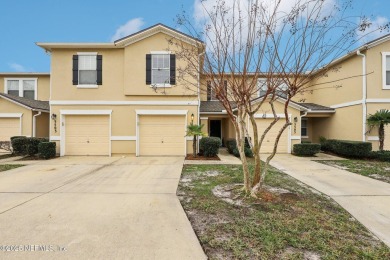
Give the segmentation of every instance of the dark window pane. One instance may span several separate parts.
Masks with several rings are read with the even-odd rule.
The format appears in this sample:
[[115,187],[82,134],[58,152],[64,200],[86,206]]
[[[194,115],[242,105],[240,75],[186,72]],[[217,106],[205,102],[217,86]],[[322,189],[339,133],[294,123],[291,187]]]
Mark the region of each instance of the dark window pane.
[[8,90],[8,94],[11,95],[15,96],[19,96],[19,90]]
[[28,90],[24,90],[23,94],[24,98],[30,99],[34,100],[35,98],[34,91]]
[[390,71],[386,71],[386,85],[390,85]]
[[307,136],[307,128],[302,128],[301,131],[301,136]]

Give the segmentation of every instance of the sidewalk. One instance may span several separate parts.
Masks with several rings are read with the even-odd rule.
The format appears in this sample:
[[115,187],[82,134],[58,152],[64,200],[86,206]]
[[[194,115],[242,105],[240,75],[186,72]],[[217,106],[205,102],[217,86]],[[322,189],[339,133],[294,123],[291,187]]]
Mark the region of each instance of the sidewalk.
[[271,162],[272,166],[278,169],[321,192],[329,196],[338,203],[369,230],[390,247],[390,184],[329,166],[320,163],[314,162],[317,158],[298,157],[288,154],[278,154]]

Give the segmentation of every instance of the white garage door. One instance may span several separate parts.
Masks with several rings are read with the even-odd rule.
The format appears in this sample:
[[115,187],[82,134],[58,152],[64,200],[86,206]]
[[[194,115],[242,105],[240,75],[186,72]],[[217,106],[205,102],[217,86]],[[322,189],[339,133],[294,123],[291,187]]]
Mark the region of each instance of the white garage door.
[[65,155],[109,155],[110,140],[109,135],[109,116],[105,115],[69,115],[65,117]]
[[[282,127],[284,125],[285,121],[282,117],[272,128],[267,134],[262,144],[261,151],[259,152],[264,153],[270,153],[272,152],[274,147],[274,143],[279,131]],[[279,140],[277,151],[277,153],[288,153],[288,134],[289,128],[287,128],[283,133]],[[273,120],[274,119],[257,119],[258,134],[260,138],[265,129],[270,125]],[[251,131],[250,132],[251,136],[253,136],[253,131],[250,126]]]
[[10,137],[14,136],[18,136],[21,134],[20,131],[20,118],[0,118],[0,141],[10,141]]
[[139,155],[168,156],[181,155],[185,155],[185,137],[186,133],[185,128],[185,116],[181,115],[180,116],[174,115],[139,115]]

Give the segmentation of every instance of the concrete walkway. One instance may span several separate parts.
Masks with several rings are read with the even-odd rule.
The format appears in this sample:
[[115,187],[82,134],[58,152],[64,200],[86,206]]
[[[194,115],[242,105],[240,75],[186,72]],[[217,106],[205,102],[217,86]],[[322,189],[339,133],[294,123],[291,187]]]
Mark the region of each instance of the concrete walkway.
[[271,161],[271,165],[319,191],[329,196],[338,203],[375,235],[390,247],[390,184],[373,179],[319,163],[313,161],[313,158],[298,157],[285,154],[279,154]]
[[[0,252],[2,259],[154,259],[206,259],[205,255],[181,205],[176,195],[176,191],[182,170],[183,158],[175,157],[148,157],[144,158],[128,157],[63,157],[54,160],[40,161],[30,165],[0,173],[0,245],[22,246],[20,252]],[[38,246],[31,249],[30,245],[45,246],[50,252],[41,251]]]

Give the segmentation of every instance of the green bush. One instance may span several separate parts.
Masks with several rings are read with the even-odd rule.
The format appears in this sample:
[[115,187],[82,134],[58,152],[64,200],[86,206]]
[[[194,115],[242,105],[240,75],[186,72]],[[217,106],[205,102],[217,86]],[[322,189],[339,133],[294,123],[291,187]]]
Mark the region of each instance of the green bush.
[[297,144],[293,145],[293,152],[295,155],[302,156],[312,156],[320,152],[321,148],[321,146],[320,144],[312,143],[300,143],[302,144]]
[[330,146],[328,141],[325,137],[321,136],[319,138],[321,146],[321,150],[327,152],[325,151],[330,151]]
[[368,158],[377,160],[386,162],[390,162],[390,152],[389,150],[385,150],[383,151],[371,151],[369,154]]
[[248,147],[244,147],[245,156],[248,157],[252,158],[253,157],[253,153],[252,149]]
[[233,149],[233,155],[237,157],[240,157],[239,151],[237,147]]
[[26,151],[29,156],[33,156],[38,153],[38,145],[42,142],[48,142],[48,139],[43,138],[29,137],[31,138],[27,138],[26,145]]
[[228,150],[229,153],[232,154],[233,154],[233,150],[237,147],[237,144],[235,139],[228,139],[226,142],[226,146]]
[[27,142],[27,138],[25,137],[18,137],[14,136],[16,137],[11,137],[11,145],[13,150],[13,154],[18,155],[23,155],[27,154],[26,146]]
[[199,147],[201,151],[202,151],[204,156],[209,157],[211,157],[216,156],[221,145],[221,139],[217,137],[204,137],[200,140]]
[[47,159],[54,158],[56,154],[56,143],[54,142],[40,142],[38,145],[38,153],[40,158]]
[[341,140],[330,139],[326,141],[327,145],[327,148],[329,148],[329,151],[342,156],[354,158],[361,158],[368,157],[372,149],[372,143],[368,142]]

